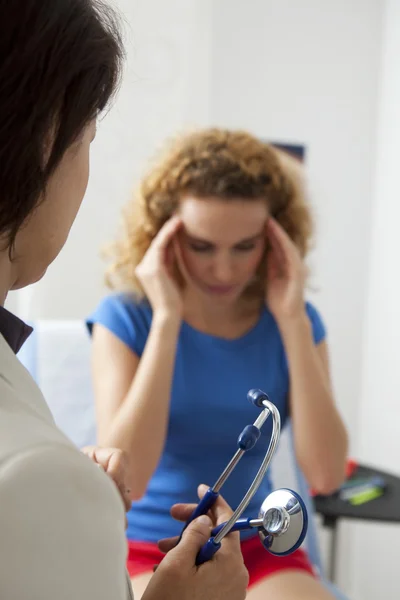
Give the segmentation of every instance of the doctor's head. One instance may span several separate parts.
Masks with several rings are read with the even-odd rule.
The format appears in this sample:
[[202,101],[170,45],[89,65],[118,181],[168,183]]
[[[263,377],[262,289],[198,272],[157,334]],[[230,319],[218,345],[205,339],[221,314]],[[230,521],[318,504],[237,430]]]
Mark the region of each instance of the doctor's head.
[[99,0],[13,0],[0,2],[0,262],[2,277],[7,279],[9,289],[22,287],[39,279],[64,245],[86,190],[89,173],[89,150],[96,133],[96,120],[106,107],[118,84],[122,55],[122,45],[115,15]]

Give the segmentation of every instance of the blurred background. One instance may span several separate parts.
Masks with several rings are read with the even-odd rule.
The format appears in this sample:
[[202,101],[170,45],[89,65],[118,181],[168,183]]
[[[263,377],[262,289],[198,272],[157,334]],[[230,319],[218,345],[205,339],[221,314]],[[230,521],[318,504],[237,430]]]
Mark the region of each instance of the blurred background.
[[[8,307],[27,319],[83,319],[104,295],[101,248],[115,237],[120,221],[120,213],[149,158],[165,137],[186,127],[212,125],[246,129],[265,140],[305,146],[307,176],[317,224],[316,246],[310,258],[312,273],[310,296],[324,316],[328,327],[335,394],[351,436],[351,455],[361,461],[400,474],[400,235],[400,0],[119,0],[114,2],[124,15],[128,57],[122,89],[111,112],[100,122],[92,153],[92,173],[87,195],[67,245],[43,281],[21,292],[15,292],[8,298]],[[354,600],[398,597],[394,589],[399,586],[400,526],[346,521],[340,522],[337,583]],[[329,543],[321,530],[322,542]]]

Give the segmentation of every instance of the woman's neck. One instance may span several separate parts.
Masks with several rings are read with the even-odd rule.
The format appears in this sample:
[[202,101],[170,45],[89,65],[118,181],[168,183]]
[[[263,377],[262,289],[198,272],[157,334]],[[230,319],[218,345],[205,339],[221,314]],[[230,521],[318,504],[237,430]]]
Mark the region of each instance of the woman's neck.
[[219,336],[233,339],[242,335],[252,327],[259,319],[262,308],[262,302],[258,299],[249,300],[242,297],[231,304],[227,304],[220,302],[213,302],[212,298],[203,297],[195,291],[186,290],[184,293],[184,320],[193,327],[207,334]]

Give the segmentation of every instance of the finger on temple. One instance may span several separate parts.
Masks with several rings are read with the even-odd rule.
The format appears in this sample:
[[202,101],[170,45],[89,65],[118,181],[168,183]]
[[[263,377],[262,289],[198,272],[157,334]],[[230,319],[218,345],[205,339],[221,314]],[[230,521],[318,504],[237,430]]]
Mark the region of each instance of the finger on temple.
[[268,235],[268,237],[270,244],[270,248],[268,253],[266,257],[267,261],[267,265],[272,262],[275,264],[275,267],[280,275],[286,270],[287,266],[290,262],[290,258],[287,251],[282,246],[279,240],[275,236],[271,229]]
[[288,234],[278,222],[272,217],[270,217],[267,223],[268,230],[271,243],[275,245],[275,247],[280,248],[283,254],[288,257],[296,248],[292,240]]
[[156,247],[160,250],[165,250],[168,245],[178,230],[182,223],[181,218],[177,216],[175,216],[165,223],[158,233],[154,241]]
[[271,251],[267,257],[267,275],[270,279],[274,279],[278,278],[281,274],[282,269],[280,267],[276,258],[275,254]]
[[175,237],[172,242],[172,244],[178,268],[186,283],[189,283],[191,280],[190,276],[185,264],[182,253],[180,245],[178,239]]

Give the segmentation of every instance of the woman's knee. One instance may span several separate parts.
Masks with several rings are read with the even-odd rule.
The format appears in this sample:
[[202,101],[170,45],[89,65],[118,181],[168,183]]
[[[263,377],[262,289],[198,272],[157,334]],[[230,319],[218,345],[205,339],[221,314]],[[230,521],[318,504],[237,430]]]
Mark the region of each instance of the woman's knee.
[[149,583],[153,573],[147,572],[149,573],[145,573],[132,577],[131,580],[132,586],[135,600],[140,600]]
[[249,600],[264,600],[272,596],[276,600],[334,600],[332,596],[323,586],[318,579],[305,572],[292,570],[294,571],[281,571],[276,573],[261,581],[250,589],[247,598]]

